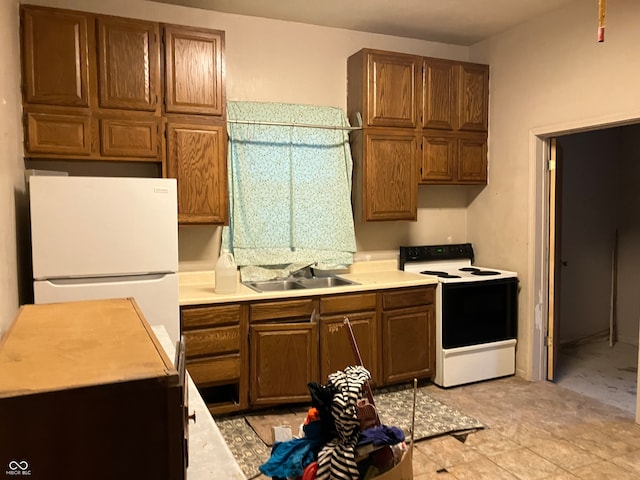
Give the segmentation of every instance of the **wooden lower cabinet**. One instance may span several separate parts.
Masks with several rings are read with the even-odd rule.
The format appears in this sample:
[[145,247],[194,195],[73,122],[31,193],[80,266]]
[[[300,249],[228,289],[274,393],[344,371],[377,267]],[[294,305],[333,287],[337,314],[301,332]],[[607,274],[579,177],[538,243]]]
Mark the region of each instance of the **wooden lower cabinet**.
[[434,286],[424,286],[287,299],[182,307],[183,334],[186,340],[187,368],[212,412],[216,414],[298,403],[309,403],[311,399],[307,386],[309,382],[327,383],[327,375],[357,364],[344,323],[344,317],[349,318],[364,366],[371,372],[373,386],[382,386],[411,380],[415,377],[422,379],[432,377],[435,372],[435,343]]
[[344,322],[345,317],[349,318],[363,364],[371,374],[373,384],[379,384],[378,371],[378,338],[376,305],[378,295],[374,292],[361,292],[363,293],[328,296],[320,298],[320,377],[322,383],[326,383],[328,375],[357,363]]
[[249,375],[250,379],[249,400],[251,408],[291,403],[310,402],[310,395],[307,388],[307,383],[318,380],[318,334],[317,323],[318,301],[317,297],[303,297],[295,299],[273,300],[249,304]]
[[187,370],[197,386],[212,413],[227,413],[246,409],[248,405],[248,372],[246,368],[248,354],[246,344],[247,330],[246,307],[240,304],[224,304],[222,305],[185,306],[181,308],[182,330],[186,345],[185,353]]
[[[328,375],[335,372],[357,364],[344,324],[344,314],[320,319],[320,373],[321,383],[327,383]],[[348,315],[364,366],[371,373],[372,383],[377,384],[377,341],[376,316],[375,312],[365,312]]]
[[434,295],[434,287],[391,291],[383,293],[382,334],[381,354],[382,358],[382,377],[383,384],[391,384],[411,380],[415,378],[431,378],[435,372],[435,317],[433,301]]
[[310,402],[310,395],[306,385],[310,382],[318,380],[318,346],[317,325],[313,323],[287,323],[283,324],[267,324],[251,325],[250,330],[250,368],[251,372],[250,403],[252,407],[264,406],[287,403]]

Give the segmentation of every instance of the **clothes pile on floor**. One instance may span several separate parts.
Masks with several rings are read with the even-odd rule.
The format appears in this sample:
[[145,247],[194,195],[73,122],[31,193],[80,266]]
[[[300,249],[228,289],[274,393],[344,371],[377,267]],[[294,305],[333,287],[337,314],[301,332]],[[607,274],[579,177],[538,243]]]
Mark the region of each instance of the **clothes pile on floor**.
[[295,479],[300,480],[368,480],[390,471],[401,462],[407,451],[404,432],[397,427],[381,425],[373,406],[362,398],[364,389],[370,379],[370,374],[363,366],[353,366],[329,375],[327,384],[310,383],[308,387],[312,398],[311,405],[298,438],[274,443],[269,460],[259,467],[260,472],[275,480]]

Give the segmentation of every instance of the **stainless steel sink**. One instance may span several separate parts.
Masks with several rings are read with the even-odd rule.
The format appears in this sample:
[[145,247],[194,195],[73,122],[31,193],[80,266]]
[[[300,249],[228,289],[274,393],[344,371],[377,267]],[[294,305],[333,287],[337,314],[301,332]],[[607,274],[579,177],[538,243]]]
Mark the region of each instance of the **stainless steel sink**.
[[297,282],[301,284],[306,288],[324,288],[341,286],[354,284],[354,282],[337,277],[314,277],[316,278],[302,279]]
[[352,281],[337,277],[315,277],[313,278],[289,279],[281,280],[253,281],[243,282],[244,285],[260,293],[267,292],[322,288],[326,288],[350,285],[357,285],[357,283]]
[[295,290],[300,289],[304,289],[305,287],[296,281],[290,280],[270,280],[268,281],[243,282],[243,284],[256,291],[260,293],[264,292],[281,291]]

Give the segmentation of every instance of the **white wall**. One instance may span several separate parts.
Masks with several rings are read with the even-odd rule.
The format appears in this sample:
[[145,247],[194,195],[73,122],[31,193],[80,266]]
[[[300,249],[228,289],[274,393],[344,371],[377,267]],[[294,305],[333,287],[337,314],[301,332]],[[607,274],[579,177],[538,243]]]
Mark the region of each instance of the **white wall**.
[[0,231],[0,331],[6,329],[17,313],[19,303],[18,282],[18,247],[16,238],[21,238],[16,233],[16,202],[19,210],[21,200],[24,196],[24,187],[22,157],[22,132],[20,120],[21,112],[19,91],[20,81],[19,68],[18,3],[10,0],[0,0],[0,58],[2,58],[2,69],[0,69],[0,223],[2,227]]
[[640,118],[640,89],[637,85],[640,74],[640,60],[635,47],[640,44],[640,3],[636,0],[618,0],[609,4],[607,11],[606,41],[600,44],[596,41],[597,11],[594,3],[579,0],[552,14],[541,17],[474,46],[471,51],[472,60],[489,63],[491,67],[490,92],[489,185],[469,205],[467,226],[469,239],[476,247],[479,263],[502,265],[519,273],[521,284],[519,315],[519,343],[517,355],[517,372],[526,378],[531,378],[538,366],[533,363],[536,328],[543,328],[541,318],[536,325],[536,309],[543,301],[541,294],[533,289],[532,280],[535,268],[539,268],[532,258],[535,220],[536,198],[530,188],[534,186],[530,168],[531,150],[530,131],[560,132],[572,127],[607,123],[613,119]]

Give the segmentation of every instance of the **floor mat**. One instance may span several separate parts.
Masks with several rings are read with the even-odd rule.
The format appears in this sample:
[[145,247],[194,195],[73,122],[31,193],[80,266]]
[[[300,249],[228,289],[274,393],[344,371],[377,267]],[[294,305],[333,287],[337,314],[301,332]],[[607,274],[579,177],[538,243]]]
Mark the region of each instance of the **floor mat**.
[[[430,396],[426,391],[426,387],[416,389],[416,413],[414,431],[414,440],[416,441],[440,435],[483,428],[483,424],[473,418],[468,416],[456,409],[442,403]],[[381,389],[374,392],[374,399],[382,424],[400,427],[408,436],[410,431],[413,399],[413,389],[410,384],[401,386]]]
[[[261,474],[257,468],[268,460],[271,450],[271,426],[290,425],[295,436],[297,434],[299,425],[305,418],[307,406],[299,409],[283,409],[262,414],[249,414],[240,416],[216,418],[216,423],[248,480]],[[484,427],[480,422],[454,408],[448,406],[431,397],[426,391],[426,387],[416,389],[416,412],[414,437],[415,441],[447,434],[461,433],[465,434]],[[406,435],[410,436],[411,417],[413,401],[413,389],[411,384],[381,389],[374,391],[374,398],[382,424],[402,428]],[[268,442],[262,441],[261,436]]]

